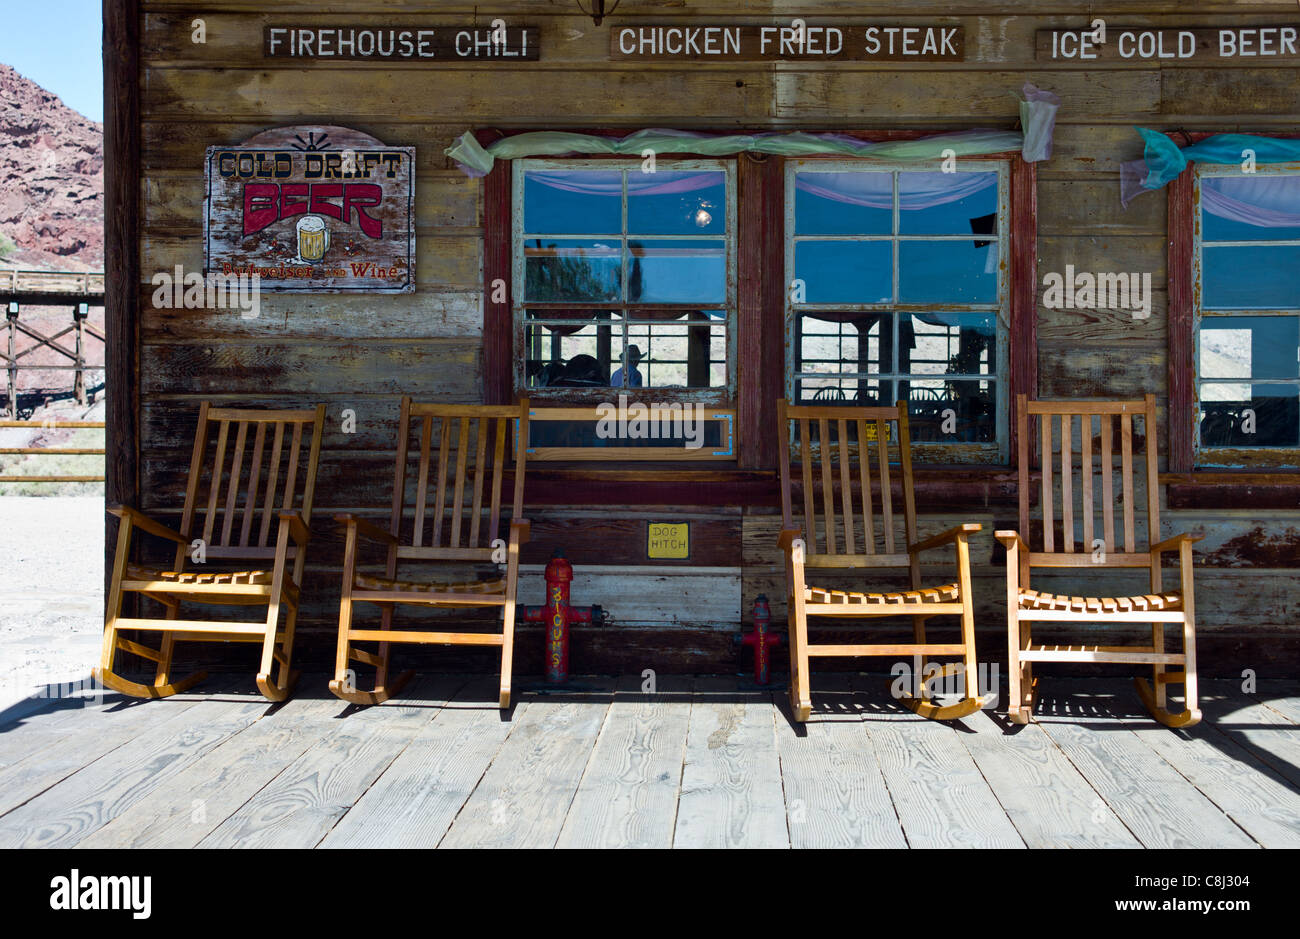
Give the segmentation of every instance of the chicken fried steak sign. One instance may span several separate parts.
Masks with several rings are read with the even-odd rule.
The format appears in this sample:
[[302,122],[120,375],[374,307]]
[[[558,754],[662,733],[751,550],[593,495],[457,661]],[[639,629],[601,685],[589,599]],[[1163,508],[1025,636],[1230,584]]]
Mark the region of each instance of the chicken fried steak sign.
[[415,239],[413,209],[415,147],[388,147],[372,136],[343,127],[311,126],[268,130],[236,146],[207,148],[204,235],[206,273],[224,275],[259,275],[262,290],[316,292],[411,292],[415,285]]

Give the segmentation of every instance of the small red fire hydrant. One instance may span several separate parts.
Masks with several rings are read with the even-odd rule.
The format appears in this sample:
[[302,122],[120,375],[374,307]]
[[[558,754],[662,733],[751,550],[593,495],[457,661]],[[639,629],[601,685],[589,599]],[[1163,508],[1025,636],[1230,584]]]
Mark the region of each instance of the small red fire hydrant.
[[754,648],[754,679],[756,684],[765,685],[769,683],[770,655],[769,648],[782,642],[780,636],[771,632],[771,614],[767,597],[761,594],[755,600],[753,612],[754,629],[740,636],[740,644]]
[[573,568],[561,552],[556,551],[544,572],[548,603],[543,606],[521,606],[522,621],[545,623],[547,627],[546,640],[546,679],[549,684],[567,682],[569,662],[569,632],[571,624],[589,624],[603,622],[604,614],[599,604],[584,608],[570,606],[570,587],[573,577]]

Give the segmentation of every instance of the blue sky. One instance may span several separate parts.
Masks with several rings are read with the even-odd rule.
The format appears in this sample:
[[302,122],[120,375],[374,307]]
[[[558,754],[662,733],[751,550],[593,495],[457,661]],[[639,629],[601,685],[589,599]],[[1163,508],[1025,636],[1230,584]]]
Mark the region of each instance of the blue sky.
[[102,0],[0,0],[3,15],[0,19],[0,62],[14,67],[19,73],[60,97],[66,105],[95,121],[103,120],[102,55]]

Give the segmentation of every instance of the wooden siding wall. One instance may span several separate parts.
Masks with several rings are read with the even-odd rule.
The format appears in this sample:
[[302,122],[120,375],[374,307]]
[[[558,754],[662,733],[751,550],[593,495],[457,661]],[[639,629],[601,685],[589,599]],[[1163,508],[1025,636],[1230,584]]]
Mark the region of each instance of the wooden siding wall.
[[[146,510],[176,514],[199,400],[235,405],[329,405],[300,638],[308,658],[332,643],[341,551],[331,514],[351,510],[382,519],[389,501],[399,394],[458,403],[483,400],[483,184],[464,176],[442,153],[454,138],[470,128],[625,127],[854,129],[948,129],[1014,126],[1017,92],[1026,79],[1062,97],[1052,159],[1038,166],[1038,273],[1055,271],[1151,271],[1157,289],[1149,321],[1122,311],[1037,311],[1039,396],[1157,396],[1164,421],[1166,395],[1166,204],[1163,195],[1143,195],[1125,212],[1118,202],[1118,165],[1141,154],[1134,123],[1168,130],[1255,131],[1296,128],[1300,71],[1255,59],[1246,67],[1212,69],[1102,62],[1049,68],[1033,61],[1036,29],[1080,26],[1103,12],[1115,27],[1295,23],[1295,3],[1184,3],[1119,0],[1093,7],[1059,2],[913,2],[906,4],[842,0],[814,4],[741,0],[629,0],[599,29],[567,0],[502,0],[491,4],[402,0],[284,2],[139,0],[142,159],[137,388],[113,387],[113,401],[130,401],[140,428],[138,500]],[[154,310],[148,277],[178,264],[200,270],[204,147],[238,142],[265,128],[298,123],[354,125],[390,144],[417,146],[418,291],[408,296],[265,295],[259,319],[243,319],[236,311]],[[573,602],[604,604],[618,625],[578,634],[574,667],[732,667],[728,636],[762,592],[782,619],[784,585],[775,538],[780,523],[770,507],[647,507],[644,511],[549,505],[530,508],[536,535],[525,562],[543,565],[554,547],[563,548],[580,571]],[[1165,531],[1205,531],[1197,550],[1199,616],[1208,645],[1201,658],[1206,673],[1230,673],[1281,659],[1262,637],[1300,640],[1300,511],[1166,510]],[[962,24],[968,61],[960,64],[609,63],[608,29],[652,21],[770,22],[803,14],[847,23]],[[517,65],[301,63],[261,57],[265,23],[385,25],[472,19],[485,27],[496,16],[540,27],[543,61]],[[1003,494],[922,512],[922,535],[964,520],[985,525],[973,545],[983,647],[991,660],[1003,654],[1003,560],[991,530],[1014,525],[1015,507],[1002,481],[983,490]],[[647,519],[692,519],[693,560],[649,567],[642,551]],[[1105,592],[1100,582],[1072,573],[1072,592]],[[540,577],[525,578],[523,603],[542,602]],[[207,44],[191,43],[193,17],[206,20]],[[341,412],[356,411],[356,434],[341,433]],[[595,563],[633,565],[635,572],[594,569]],[[947,572],[948,557],[934,552],[935,576]],[[683,642],[662,641],[660,632],[681,631]]]

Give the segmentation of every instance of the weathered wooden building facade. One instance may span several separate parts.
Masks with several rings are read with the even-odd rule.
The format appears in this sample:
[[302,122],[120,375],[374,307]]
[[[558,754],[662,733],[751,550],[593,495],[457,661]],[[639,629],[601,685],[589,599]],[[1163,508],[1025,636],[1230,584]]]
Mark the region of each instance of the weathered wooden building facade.
[[[934,421],[916,470],[923,534],[972,520],[984,526],[972,543],[983,658],[1005,657],[1004,557],[992,534],[1016,521],[1012,403],[1017,392],[1044,397],[1157,397],[1164,525],[1206,533],[1196,548],[1202,672],[1273,671],[1300,660],[1300,467],[1295,280],[1255,301],[1225,302],[1243,321],[1206,341],[1207,277],[1225,278],[1223,258],[1207,259],[1200,213],[1205,163],[1120,207],[1121,165],[1143,156],[1135,124],[1170,134],[1177,145],[1228,132],[1284,138],[1300,135],[1300,13],[1293,3],[1055,2],[935,3],[624,0],[598,27],[577,0],[252,2],[248,0],[106,0],[110,436],[107,498],[165,514],[179,512],[198,402],[328,408],[298,652],[309,659],[329,655],[337,616],[342,548],[333,513],[388,517],[399,397],[462,403],[594,404],[609,396],[612,367],[633,371],[647,401],[677,399],[732,411],[733,454],[727,460],[535,462],[524,495],[533,530],[521,603],[542,602],[540,568],[557,548],[575,564],[574,602],[604,605],[613,621],[574,632],[574,671],[733,670],[733,637],[762,593],[783,619],[775,400],[790,393],[828,400],[905,395]],[[347,127],[414,154],[414,290],[264,291],[258,313],[155,305],[155,273],[205,270],[205,167],[210,153],[279,127]],[[988,180],[960,198],[908,206],[937,164],[743,152],[657,153],[657,171],[681,184],[639,195],[628,181],[645,157],[544,154],[497,160],[485,177],[470,176],[444,152],[469,131],[481,146],[528,131],[571,131],[617,138],[652,127],[711,134],[838,133],[863,141],[907,140],[980,128],[1016,132],[1025,81],[1061,98],[1050,159],[1028,164],[1015,150],[957,158],[958,171]],[[634,271],[588,264],[570,286],[606,307],[528,307],[531,263],[568,237],[579,255],[636,236],[674,236]],[[1150,274],[1145,304],[1061,303],[1045,297],[1045,275]],[[1209,429],[1210,402],[1236,400],[1237,410],[1263,399],[1260,440]],[[1270,268],[1296,270],[1300,222],[1218,241],[1267,240]],[[651,557],[649,525],[690,522],[687,557]],[[596,361],[595,391],[549,380],[547,368],[585,354]],[[541,631],[521,625],[516,670],[539,672]],[[841,277],[802,299],[791,294],[805,263]],[[681,225],[635,205],[638,196],[698,207]],[[622,175],[618,199],[567,178],[577,171]],[[872,171],[886,205],[847,193],[858,170]],[[1066,593],[1091,593],[1086,567],[1061,576]],[[952,400],[961,431],[943,436],[940,404]],[[1259,164],[1260,179],[1300,173],[1300,164]],[[1078,37],[1101,16],[1110,34],[1104,46]],[[805,20],[799,48],[779,46],[793,19]],[[740,50],[771,26],[773,47]],[[822,161],[836,179],[803,185]],[[959,238],[965,258],[933,261]],[[1228,262],[1242,280],[1260,281],[1254,267]],[[529,201],[561,227],[529,221]],[[860,272],[882,264],[880,291]],[[949,295],[935,282],[976,283]]]

